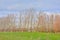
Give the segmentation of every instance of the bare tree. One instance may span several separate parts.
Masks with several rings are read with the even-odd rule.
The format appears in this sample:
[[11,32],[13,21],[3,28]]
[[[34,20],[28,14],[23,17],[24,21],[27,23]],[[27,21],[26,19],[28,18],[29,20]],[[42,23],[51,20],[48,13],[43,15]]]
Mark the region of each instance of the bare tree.
[[7,27],[6,31],[14,31],[16,27],[15,22],[15,18],[14,14],[8,14],[8,15],[6,19],[7,23],[5,24],[7,24],[6,29]]
[[55,16],[55,20],[53,26],[54,32],[60,32],[60,15],[56,14]]
[[46,24],[45,26],[46,22],[46,14],[43,12],[39,12],[38,19],[38,20],[37,24],[38,22],[37,27],[37,31],[45,31],[45,28]]

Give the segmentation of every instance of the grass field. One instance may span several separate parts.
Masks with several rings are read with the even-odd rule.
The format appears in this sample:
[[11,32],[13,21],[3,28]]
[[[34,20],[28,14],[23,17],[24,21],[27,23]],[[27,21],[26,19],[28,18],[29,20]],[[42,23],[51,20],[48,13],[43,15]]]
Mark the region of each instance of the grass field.
[[47,33],[35,32],[0,32],[0,40],[60,40],[60,33]]

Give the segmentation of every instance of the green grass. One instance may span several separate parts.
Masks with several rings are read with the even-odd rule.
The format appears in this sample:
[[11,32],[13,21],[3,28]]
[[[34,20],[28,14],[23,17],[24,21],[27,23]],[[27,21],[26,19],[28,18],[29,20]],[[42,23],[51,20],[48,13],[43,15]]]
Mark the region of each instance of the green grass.
[[60,40],[60,33],[47,33],[35,32],[0,32],[0,40]]

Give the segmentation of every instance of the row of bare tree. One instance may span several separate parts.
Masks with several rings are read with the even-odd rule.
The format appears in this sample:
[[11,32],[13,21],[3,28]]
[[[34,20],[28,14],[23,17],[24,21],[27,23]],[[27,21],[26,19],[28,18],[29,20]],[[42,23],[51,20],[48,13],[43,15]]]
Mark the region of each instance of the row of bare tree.
[[60,15],[58,14],[50,14],[48,15],[47,13],[39,11],[41,12],[38,13],[34,11],[36,10],[29,9],[31,10],[24,11],[19,13],[18,17],[17,18],[15,14],[8,14],[7,16],[3,17],[0,18],[0,31],[3,32],[9,31],[10,32],[14,32],[18,31],[23,32],[27,31],[30,32],[60,32]]

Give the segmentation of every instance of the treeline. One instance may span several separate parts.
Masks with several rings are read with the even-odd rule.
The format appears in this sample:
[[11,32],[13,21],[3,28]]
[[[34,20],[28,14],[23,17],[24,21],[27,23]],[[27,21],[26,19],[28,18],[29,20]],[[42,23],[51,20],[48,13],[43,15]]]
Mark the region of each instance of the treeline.
[[[24,11],[19,13],[19,15],[13,14],[8,14],[7,16],[3,17],[0,18],[0,32],[17,32],[15,31],[22,32],[27,32],[25,31],[30,32],[60,32],[60,15],[58,14],[49,14],[49,15],[45,12],[40,11],[40,12],[37,13],[37,12],[34,11],[36,10],[30,9],[26,11]],[[18,17],[17,18],[17,16],[18,16]]]

